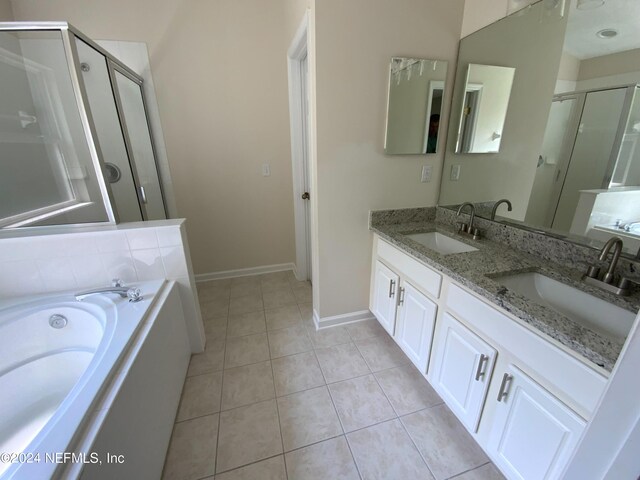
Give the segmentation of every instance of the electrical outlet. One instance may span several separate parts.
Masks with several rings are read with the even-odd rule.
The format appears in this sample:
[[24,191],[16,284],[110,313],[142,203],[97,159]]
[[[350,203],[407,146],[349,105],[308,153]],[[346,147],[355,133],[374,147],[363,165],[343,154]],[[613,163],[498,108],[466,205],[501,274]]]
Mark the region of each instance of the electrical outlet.
[[270,164],[263,164],[262,167],[262,175],[266,177],[270,176],[271,173],[270,168]]
[[427,183],[431,181],[432,170],[432,166],[428,165],[424,165],[422,166],[421,175],[421,182],[423,183]]
[[460,176],[461,166],[462,165],[457,164],[451,166],[450,179],[452,181],[458,181]]

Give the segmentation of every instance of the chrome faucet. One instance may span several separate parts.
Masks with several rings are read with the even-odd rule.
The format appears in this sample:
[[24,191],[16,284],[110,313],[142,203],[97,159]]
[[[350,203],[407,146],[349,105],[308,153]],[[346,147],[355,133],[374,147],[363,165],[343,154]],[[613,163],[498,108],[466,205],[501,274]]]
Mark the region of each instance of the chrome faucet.
[[456,216],[461,216],[462,211],[466,206],[470,206],[470,216],[469,223],[459,222],[459,233],[466,233],[473,236],[474,239],[478,239],[480,237],[480,233],[478,229],[473,226],[474,221],[475,217],[475,206],[469,202],[465,202],[459,206]]
[[503,203],[507,203],[508,211],[512,211],[512,205],[511,203],[508,199],[504,198],[506,199],[501,199],[496,202],[495,203],[492,209],[490,220],[495,220],[496,212],[499,205]]
[[599,256],[599,261],[605,261],[612,247],[613,247],[613,254],[606,272],[600,278],[600,268],[594,265],[589,266],[586,274],[583,278],[586,283],[593,285],[608,291],[617,295],[627,295],[629,292],[629,283],[633,281],[626,278],[622,278],[614,285],[614,272],[623,248],[623,241],[618,237],[612,237],[604,245]]
[[603,282],[609,284],[613,282],[614,276],[614,271],[617,265],[620,256],[622,252],[623,245],[623,241],[618,237],[612,237],[606,242],[601,251],[599,258],[600,261],[605,261],[612,247],[614,248],[613,255],[608,268],[602,279]]
[[116,294],[123,298],[128,298],[130,302],[137,302],[143,299],[139,288],[125,287],[120,280],[114,279],[111,287],[106,287],[87,290],[76,293],[75,297],[77,301],[81,301],[85,298],[89,296],[103,294]]

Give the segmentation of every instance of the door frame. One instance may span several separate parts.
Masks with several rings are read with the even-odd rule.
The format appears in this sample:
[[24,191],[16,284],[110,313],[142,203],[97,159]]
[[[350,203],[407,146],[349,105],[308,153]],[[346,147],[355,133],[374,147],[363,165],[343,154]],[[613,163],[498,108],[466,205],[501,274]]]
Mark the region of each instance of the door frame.
[[304,62],[308,55],[309,14],[307,10],[304,15],[296,33],[289,47],[287,56],[288,68],[289,102],[290,124],[291,150],[293,185],[293,197],[295,232],[296,258],[294,273],[299,281],[310,279],[312,269],[310,252],[312,237],[307,239],[307,234],[311,230],[306,227],[312,223],[304,203],[301,199],[302,195],[305,191],[305,163],[309,168],[309,133],[305,113],[306,108],[303,102],[303,95],[308,94],[309,90],[308,84],[304,86],[303,79],[307,77],[303,74]]

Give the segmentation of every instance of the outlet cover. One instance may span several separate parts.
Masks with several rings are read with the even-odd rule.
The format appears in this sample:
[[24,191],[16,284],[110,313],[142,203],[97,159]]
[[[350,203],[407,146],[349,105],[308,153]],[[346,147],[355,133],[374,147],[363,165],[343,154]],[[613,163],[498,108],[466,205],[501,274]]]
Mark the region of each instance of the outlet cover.
[[432,166],[430,165],[424,165],[422,166],[421,175],[421,182],[423,183],[427,183],[431,181],[432,171]]
[[262,167],[262,175],[266,177],[271,175],[270,167],[270,164],[263,164]]
[[458,181],[460,176],[461,166],[462,165],[457,164],[451,166],[450,179],[452,181]]

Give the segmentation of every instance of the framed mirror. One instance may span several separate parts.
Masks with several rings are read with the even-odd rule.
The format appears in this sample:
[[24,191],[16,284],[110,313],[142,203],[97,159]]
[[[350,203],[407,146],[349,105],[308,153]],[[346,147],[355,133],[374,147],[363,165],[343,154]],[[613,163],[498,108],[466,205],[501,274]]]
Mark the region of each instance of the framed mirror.
[[456,153],[497,153],[500,149],[503,128],[507,112],[515,72],[515,68],[486,65],[468,64],[466,77],[456,145]]
[[[611,236],[623,237],[626,252],[636,254],[640,246],[640,76],[640,2],[633,0],[602,1],[593,9],[583,8],[586,2],[574,0],[541,0],[461,40],[452,112],[463,112],[472,73],[477,65],[507,65],[515,69],[498,152],[472,156],[464,141],[458,141],[461,119],[454,116],[450,125],[439,203],[442,207],[469,201],[475,204],[479,215],[521,227],[546,232],[583,244],[598,247]],[[495,212],[492,208],[499,199],[508,199],[512,208],[505,202]]]
[[423,154],[436,153],[439,147],[440,117],[442,110],[448,63],[447,61],[399,57],[393,57],[390,64],[386,130],[384,149],[386,154]]

